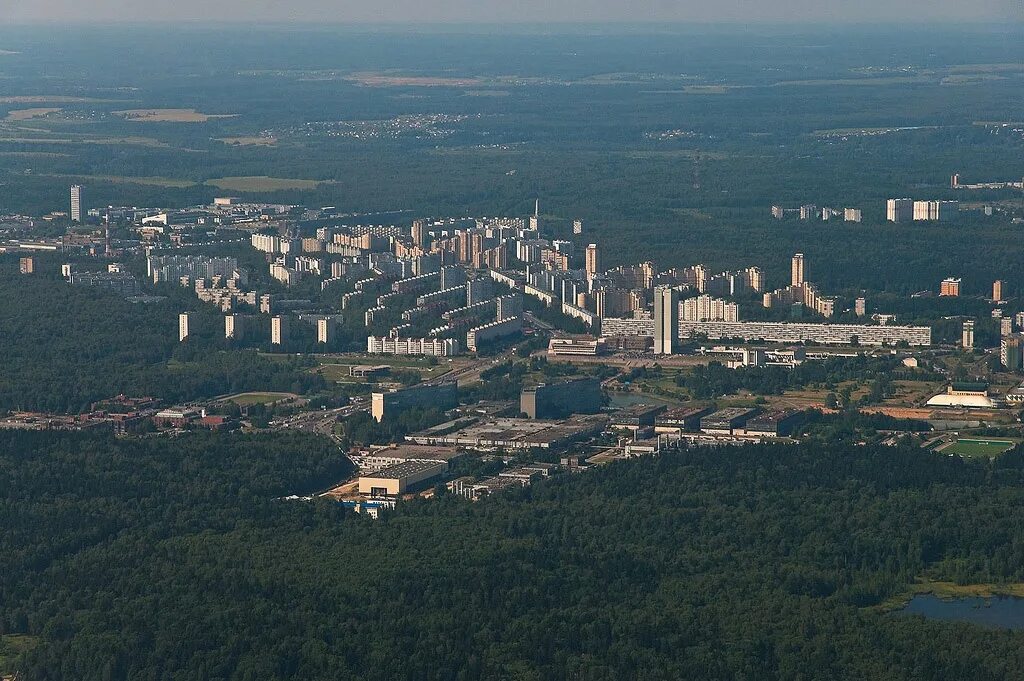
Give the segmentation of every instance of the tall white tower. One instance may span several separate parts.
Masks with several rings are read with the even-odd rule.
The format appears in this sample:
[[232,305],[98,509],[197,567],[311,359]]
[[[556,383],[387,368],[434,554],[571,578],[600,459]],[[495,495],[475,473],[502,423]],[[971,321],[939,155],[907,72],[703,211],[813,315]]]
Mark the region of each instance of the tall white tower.
[[82,222],[82,187],[79,185],[71,185],[70,190],[70,218],[72,222]]

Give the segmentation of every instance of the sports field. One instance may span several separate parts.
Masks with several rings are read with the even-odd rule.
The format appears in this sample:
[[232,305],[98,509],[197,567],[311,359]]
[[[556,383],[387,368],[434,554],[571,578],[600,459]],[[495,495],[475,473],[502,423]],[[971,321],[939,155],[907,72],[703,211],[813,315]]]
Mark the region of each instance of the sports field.
[[944,454],[955,454],[967,457],[995,457],[1009,450],[1017,444],[1015,440],[986,438],[961,438],[941,450]]

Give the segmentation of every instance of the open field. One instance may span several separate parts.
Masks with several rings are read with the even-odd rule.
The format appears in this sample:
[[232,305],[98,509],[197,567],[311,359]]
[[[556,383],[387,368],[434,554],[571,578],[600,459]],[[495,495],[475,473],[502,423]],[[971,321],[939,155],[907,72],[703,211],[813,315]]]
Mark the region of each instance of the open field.
[[14,658],[36,646],[40,640],[36,637],[16,634],[0,635],[0,675],[5,675],[13,674],[16,670],[11,666],[14,662]]
[[392,75],[384,73],[360,72],[350,74],[346,79],[364,86],[381,87],[404,87],[409,86],[432,87],[456,87],[477,86],[484,83],[478,78],[473,77],[459,78],[433,77],[401,75]]
[[28,108],[9,111],[5,119],[9,121],[23,121],[46,116],[63,110],[58,107],[38,107],[36,108]]
[[249,136],[247,137],[234,137],[218,138],[216,140],[232,146],[275,146],[278,140],[272,136]]
[[123,117],[127,120],[139,122],[164,122],[201,123],[213,119],[234,117],[238,114],[207,114],[191,109],[134,109],[130,110],[113,111],[112,113]]
[[293,393],[271,392],[250,392],[248,393],[242,393],[228,397],[223,401],[229,401],[241,406],[248,406],[256,404],[270,404],[297,398],[298,396]]
[[129,176],[85,175],[39,174],[45,177],[54,177],[71,180],[119,183],[127,183],[175,188],[186,188],[198,184],[189,180],[152,176],[135,177]]
[[995,457],[1009,450],[1019,442],[1014,440],[998,438],[961,438],[952,443],[939,449],[943,454],[958,455],[966,457]]
[[57,144],[68,145],[73,144],[141,146],[159,148],[168,148],[169,144],[153,138],[139,137],[114,137],[102,138],[84,137],[80,138],[74,137],[62,137],[58,138],[48,137],[0,137],[0,142],[4,142],[24,144]]
[[228,191],[247,192],[262,192],[288,190],[311,190],[317,188],[323,181],[304,179],[279,178],[264,176],[241,176],[237,177],[225,177],[207,180],[206,184]]

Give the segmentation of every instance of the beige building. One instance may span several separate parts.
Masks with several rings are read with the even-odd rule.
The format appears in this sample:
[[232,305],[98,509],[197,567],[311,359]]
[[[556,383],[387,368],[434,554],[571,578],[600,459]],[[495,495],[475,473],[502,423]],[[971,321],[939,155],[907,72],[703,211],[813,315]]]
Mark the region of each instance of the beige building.
[[585,253],[585,269],[588,280],[592,280],[600,271],[600,261],[598,248],[597,244],[592,243],[587,246]]
[[271,343],[275,345],[282,345],[287,341],[289,329],[289,318],[284,316],[279,315],[271,318]]
[[961,278],[954,278],[950,277],[943,280],[940,285],[940,296],[947,296],[956,297],[960,295],[961,283]]
[[804,256],[802,253],[798,253],[793,256],[791,266],[791,285],[795,287],[804,285],[805,280],[805,269]]
[[190,329],[191,313],[181,313],[179,316],[179,343],[184,341],[190,336]]
[[374,497],[392,497],[401,495],[434,479],[442,477],[448,471],[448,464],[443,461],[406,461],[360,476],[358,483],[359,494]]

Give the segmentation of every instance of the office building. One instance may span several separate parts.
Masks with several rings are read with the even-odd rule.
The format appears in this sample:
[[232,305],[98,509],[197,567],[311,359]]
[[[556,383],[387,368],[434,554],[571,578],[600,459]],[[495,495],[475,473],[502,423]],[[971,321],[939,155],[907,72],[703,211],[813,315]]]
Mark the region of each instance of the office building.
[[700,430],[705,433],[731,435],[742,428],[749,420],[760,411],[756,408],[732,407],[719,410],[700,419]]
[[191,313],[179,313],[179,342],[185,341],[190,335],[190,329]]
[[82,220],[82,212],[83,190],[82,186],[77,184],[70,187],[70,218],[72,222],[80,223]]
[[950,277],[943,280],[940,285],[940,296],[946,296],[955,297],[960,296],[961,286],[961,278],[954,278]]
[[373,418],[378,422],[396,417],[400,413],[414,408],[423,410],[434,409],[445,411],[454,408],[457,404],[457,389],[455,380],[434,385],[424,385],[387,392],[375,392],[371,394],[371,409]]
[[282,345],[287,342],[290,324],[289,323],[289,317],[278,315],[271,317],[271,343],[275,345]]
[[962,338],[961,344],[964,350],[972,350],[974,347],[974,320],[968,320],[963,322],[962,333]]
[[656,289],[654,296],[654,354],[667,355],[673,354],[678,343],[679,327],[679,295],[676,289],[664,287]]
[[600,383],[596,378],[585,378],[557,383],[538,385],[524,388],[521,394],[520,411],[531,419],[557,419],[564,418],[572,414],[594,414],[600,411],[602,404],[602,395]]
[[905,198],[900,199],[888,199],[886,207],[886,218],[888,222],[898,223],[911,221],[914,217],[914,212],[915,208],[913,199]]
[[585,271],[588,280],[592,280],[596,275],[600,273],[600,264],[598,248],[597,244],[592,243],[587,246],[585,253]]
[[1003,300],[1003,283],[1000,279],[993,282],[992,289],[992,300],[996,302]]

